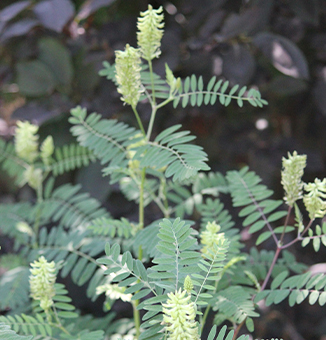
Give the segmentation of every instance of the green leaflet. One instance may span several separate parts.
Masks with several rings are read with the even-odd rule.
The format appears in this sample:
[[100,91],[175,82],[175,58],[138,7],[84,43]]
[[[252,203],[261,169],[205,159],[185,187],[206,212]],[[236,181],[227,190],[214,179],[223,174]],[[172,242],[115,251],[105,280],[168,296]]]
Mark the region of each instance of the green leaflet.
[[175,108],[181,100],[182,107],[186,107],[190,103],[191,106],[200,106],[204,103],[206,105],[214,105],[218,98],[221,105],[228,106],[232,100],[236,100],[239,107],[242,107],[244,101],[248,101],[253,107],[262,107],[268,104],[267,101],[261,98],[260,92],[252,88],[247,92],[247,87],[245,86],[240,89],[238,84],[234,86],[227,92],[229,86],[229,82],[220,80],[216,81],[216,76],[212,77],[208,83],[206,90],[204,88],[203,80],[201,76],[198,79],[194,74],[184,80],[184,85],[175,96],[173,102]]

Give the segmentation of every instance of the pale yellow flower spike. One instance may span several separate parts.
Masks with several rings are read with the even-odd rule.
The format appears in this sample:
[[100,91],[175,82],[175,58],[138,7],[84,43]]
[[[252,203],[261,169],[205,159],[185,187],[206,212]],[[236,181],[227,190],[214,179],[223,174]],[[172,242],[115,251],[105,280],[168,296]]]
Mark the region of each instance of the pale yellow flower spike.
[[29,278],[30,286],[31,297],[35,300],[40,300],[40,307],[46,311],[54,304],[52,299],[55,295],[55,291],[54,286],[56,279],[56,273],[55,264],[53,261],[49,263],[42,255],[38,260],[31,263],[31,267],[30,272],[31,274]]
[[174,293],[169,293],[167,303],[162,304],[163,308],[163,320],[166,325],[166,331],[169,333],[168,340],[199,340],[198,330],[198,326],[195,320],[196,315],[196,311],[194,302],[190,302],[191,296],[187,294],[186,290],[182,291],[182,293],[180,289]]
[[306,208],[308,212],[311,219],[319,218],[323,218],[326,214],[326,201],[322,200],[326,198],[326,178],[322,181],[316,178],[313,183],[305,184],[304,188],[308,193],[304,195],[303,200]]
[[27,122],[18,121],[16,130],[15,135],[15,150],[18,156],[23,159],[29,163],[33,163],[38,156],[38,140],[39,136],[37,134],[38,130],[38,126],[32,124]]
[[137,34],[138,45],[140,49],[142,58],[148,61],[158,57],[161,53],[160,49],[162,36],[164,31],[163,29],[164,25],[163,21],[164,17],[163,13],[163,8],[162,6],[155,10],[153,9],[151,5],[148,5],[148,10],[140,13],[141,17],[138,18],[137,27],[139,31]]
[[214,221],[212,222],[208,222],[206,226],[206,230],[200,233],[201,242],[204,246],[202,249],[202,253],[206,253],[210,250],[214,252],[214,244],[217,245],[223,245],[225,241],[225,237],[224,233],[220,233],[220,226]]
[[282,162],[283,167],[282,174],[282,178],[281,182],[283,186],[285,193],[284,201],[292,208],[296,200],[302,199],[302,193],[303,185],[302,178],[304,171],[305,166],[306,168],[306,155],[298,155],[296,151],[294,151],[292,156],[289,152],[288,155],[288,159],[283,157]]
[[118,84],[117,90],[122,96],[121,100],[135,108],[139,100],[140,96],[143,91],[141,84],[141,77],[140,73],[141,69],[141,62],[139,50],[131,47],[127,43],[125,51],[116,51],[116,80]]

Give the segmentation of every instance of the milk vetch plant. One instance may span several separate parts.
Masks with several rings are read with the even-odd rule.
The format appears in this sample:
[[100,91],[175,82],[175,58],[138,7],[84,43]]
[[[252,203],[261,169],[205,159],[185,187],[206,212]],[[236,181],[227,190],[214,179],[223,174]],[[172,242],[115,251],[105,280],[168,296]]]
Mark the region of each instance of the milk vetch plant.
[[[229,82],[212,77],[205,86],[202,78],[192,75],[184,79],[175,77],[169,66],[165,67],[166,75],[162,78],[153,71],[152,59],[159,57],[164,25],[163,10],[150,7],[138,19],[137,47],[126,45],[124,50],[115,52],[115,64],[104,63],[104,69],[99,73],[115,83],[124,105],[130,106],[134,121],[133,127],[114,119],[106,119],[79,106],[70,111],[71,132],[77,142],[59,148],[50,135],[43,142],[38,134],[38,127],[28,122],[18,122],[14,143],[0,140],[2,166],[20,187],[26,184],[35,191],[35,200],[0,205],[0,233],[14,240],[13,254],[3,255],[4,271],[0,280],[0,309],[4,312],[0,319],[0,339],[9,334],[13,340],[59,339],[83,340],[126,339],[140,340],[195,339],[250,339],[248,333],[255,335],[255,321],[261,313],[257,303],[264,299],[266,305],[277,304],[286,299],[293,305],[308,299],[310,304],[326,304],[324,275],[305,272],[306,266],[298,262],[289,250],[294,243],[301,243],[303,247],[311,242],[316,252],[326,243],[326,224],[316,224],[325,212],[325,179],[304,184],[305,154],[289,153],[282,163],[283,200],[273,199],[273,192],[261,183],[261,179],[246,167],[238,171],[228,171],[225,175],[210,171],[207,154],[193,142],[195,138],[180,125],[174,125],[154,135],[153,126],[162,107],[214,105],[217,101],[226,106],[234,100],[240,107],[247,103],[259,108],[267,104],[257,89],[230,85]],[[86,193],[82,193],[79,185],[59,184],[54,180],[62,174],[99,160],[108,185],[118,185],[125,198],[138,206],[138,219],[131,219],[127,216],[117,219]],[[76,285],[85,287],[85,296],[80,297],[94,302],[100,295],[105,294],[102,318],[84,314],[75,308],[64,283],[68,278]],[[255,246],[245,252],[241,234],[243,226],[261,248],[266,240],[272,241],[274,250],[269,252],[259,251]],[[122,318],[114,312],[116,300],[121,300],[132,312],[132,318]],[[138,105],[150,106],[150,117],[147,121],[138,113]],[[226,195],[231,196],[233,209],[228,212],[222,201]],[[150,210],[155,207],[161,217],[155,220]],[[239,215],[235,226],[234,213]],[[7,267],[10,260],[14,268]]]

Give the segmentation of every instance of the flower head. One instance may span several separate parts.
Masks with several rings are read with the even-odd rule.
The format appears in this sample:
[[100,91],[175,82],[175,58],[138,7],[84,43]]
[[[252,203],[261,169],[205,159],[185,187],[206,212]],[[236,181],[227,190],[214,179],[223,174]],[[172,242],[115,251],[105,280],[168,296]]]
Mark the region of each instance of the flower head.
[[96,294],[98,295],[104,293],[109,298],[113,300],[121,299],[121,300],[126,302],[130,302],[132,297],[132,294],[126,294],[123,292],[127,289],[124,287],[119,287],[118,284],[113,284],[107,283],[96,288]]
[[16,130],[15,135],[15,149],[18,156],[30,163],[33,163],[38,156],[38,140],[39,136],[37,134],[38,130],[38,126],[32,124],[27,122],[18,121]]
[[40,306],[43,310],[47,310],[54,304],[52,299],[55,295],[55,290],[54,286],[56,279],[56,271],[55,264],[53,261],[49,263],[42,255],[38,260],[31,263],[30,275],[29,279],[30,285],[31,297],[35,300],[40,300]]
[[153,59],[158,57],[161,53],[160,49],[163,32],[164,23],[162,22],[164,18],[162,5],[155,11],[151,5],[148,5],[148,10],[140,13],[141,17],[138,18],[137,29],[138,27],[139,32],[137,32],[138,45],[141,51],[141,55],[144,59],[149,61]]
[[118,88],[117,90],[122,96],[121,100],[135,108],[142,92],[141,79],[140,73],[141,69],[141,62],[139,50],[131,47],[127,43],[125,51],[116,51],[116,80],[118,84]]
[[216,224],[215,220],[212,222],[208,222],[206,226],[206,230],[200,233],[201,242],[204,246],[202,249],[202,253],[206,253],[210,251],[208,250],[214,251],[214,244],[220,246],[218,245],[223,245],[225,241],[225,237],[224,233],[220,233],[220,226]]
[[305,184],[304,188],[307,193],[303,198],[304,203],[307,210],[311,219],[319,218],[323,218],[326,213],[326,201],[322,200],[326,198],[326,178],[322,181],[317,179],[312,183]]
[[162,304],[163,308],[163,320],[166,325],[166,329],[169,333],[168,340],[195,340],[199,339],[198,332],[198,328],[197,324],[195,320],[196,314],[196,310],[194,302],[190,302],[191,296],[187,294],[186,290],[182,291],[182,293],[180,289],[174,293],[169,293],[167,303]]
[[285,191],[285,195],[284,199],[287,204],[292,207],[297,200],[302,199],[302,193],[303,185],[302,178],[304,171],[305,166],[306,168],[306,155],[298,155],[296,151],[294,151],[292,156],[289,152],[288,155],[288,159],[283,157],[282,162],[283,167],[282,174],[282,180],[281,182]]

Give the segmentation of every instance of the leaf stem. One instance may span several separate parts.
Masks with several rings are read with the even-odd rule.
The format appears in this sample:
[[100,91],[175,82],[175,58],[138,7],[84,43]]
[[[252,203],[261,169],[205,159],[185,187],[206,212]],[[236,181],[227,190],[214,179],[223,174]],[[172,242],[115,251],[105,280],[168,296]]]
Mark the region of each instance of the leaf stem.
[[136,109],[133,105],[132,108],[132,109],[136,117],[137,121],[142,133],[144,136],[145,137],[146,135],[145,130],[143,126],[142,122]]

